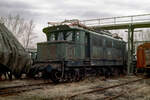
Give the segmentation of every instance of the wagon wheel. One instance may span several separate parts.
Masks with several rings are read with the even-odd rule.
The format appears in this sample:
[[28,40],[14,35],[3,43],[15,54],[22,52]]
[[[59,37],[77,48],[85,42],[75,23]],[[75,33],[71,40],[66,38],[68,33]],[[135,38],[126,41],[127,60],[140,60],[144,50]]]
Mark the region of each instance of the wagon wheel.
[[35,76],[37,72],[36,68],[31,68],[29,71],[29,73],[27,73],[27,77],[30,78],[35,78]]
[[60,71],[56,70],[52,70],[50,77],[53,82],[55,83],[59,83],[60,82],[62,73]]
[[[20,73],[15,74],[17,73],[14,74],[14,75],[16,79],[20,79],[22,74]],[[10,80],[12,80],[12,73],[10,72],[8,73],[7,71],[7,74]]]

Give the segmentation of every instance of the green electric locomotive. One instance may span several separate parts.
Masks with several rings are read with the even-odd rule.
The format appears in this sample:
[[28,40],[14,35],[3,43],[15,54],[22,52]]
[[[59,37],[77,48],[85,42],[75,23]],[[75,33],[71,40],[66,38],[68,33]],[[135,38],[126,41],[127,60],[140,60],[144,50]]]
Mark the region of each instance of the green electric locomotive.
[[126,59],[126,44],[122,39],[114,38],[109,32],[105,31],[96,31],[90,28],[83,27],[80,25],[53,25],[55,26],[50,26],[43,29],[43,32],[46,34],[47,38],[47,42],[38,43],[37,46],[37,58],[35,64],[31,69],[30,73],[29,74],[30,76],[34,76],[40,73],[41,77],[45,78],[50,79],[54,82],[79,80],[81,79],[88,74],[102,74],[107,76],[117,72],[118,73],[119,73],[123,72],[126,68],[125,69]]

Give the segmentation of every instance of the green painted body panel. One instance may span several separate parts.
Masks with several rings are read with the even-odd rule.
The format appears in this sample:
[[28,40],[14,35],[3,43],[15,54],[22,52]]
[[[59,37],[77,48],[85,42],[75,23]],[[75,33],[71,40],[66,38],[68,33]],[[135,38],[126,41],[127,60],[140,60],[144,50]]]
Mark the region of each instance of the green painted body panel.
[[126,43],[121,40],[115,39],[111,37],[101,35],[95,34],[90,34],[91,50],[91,61],[92,59],[95,60],[93,59],[101,60],[105,60],[109,61],[107,63],[107,65],[113,65],[113,61],[117,61],[118,63],[115,65],[119,64],[117,65],[121,65],[123,62],[125,58],[125,52],[126,48],[125,48]]
[[37,60],[40,61],[51,60],[64,59],[66,56],[66,50],[67,44],[65,43],[56,43],[47,42],[43,43],[38,43],[37,46]]
[[104,59],[103,53],[103,49],[104,48],[100,47],[93,46],[92,49],[93,53],[92,54],[92,58],[95,59]]
[[56,60],[71,60],[84,59],[84,45],[78,44],[80,43],[75,43],[69,42],[65,41],[67,42],[52,42],[38,43],[37,48],[38,48],[37,51],[37,60],[40,61]]

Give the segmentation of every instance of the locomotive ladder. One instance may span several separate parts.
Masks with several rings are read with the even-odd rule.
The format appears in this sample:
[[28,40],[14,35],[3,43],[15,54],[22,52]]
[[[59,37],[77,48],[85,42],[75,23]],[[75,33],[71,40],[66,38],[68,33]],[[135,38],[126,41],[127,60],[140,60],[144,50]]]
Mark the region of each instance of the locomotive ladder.
[[134,52],[134,29],[139,28],[150,28],[150,14],[143,14],[141,15],[124,16],[117,17],[105,18],[93,19],[87,20],[83,20],[79,22],[82,23],[97,30],[102,30],[100,29],[109,30],[126,29],[128,29],[128,74],[132,73],[133,71],[133,60],[134,54],[133,56]]

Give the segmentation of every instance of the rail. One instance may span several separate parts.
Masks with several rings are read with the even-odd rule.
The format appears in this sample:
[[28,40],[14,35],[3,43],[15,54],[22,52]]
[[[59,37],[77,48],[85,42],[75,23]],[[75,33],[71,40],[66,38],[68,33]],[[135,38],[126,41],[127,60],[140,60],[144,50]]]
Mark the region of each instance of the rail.
[[52,84],[49,82],[45,82],[43,83],[31,84],[25,85],[13,86],[5,87],[1,87],[0,90],[0,97],[5,96],[15,95],[19,93],[30,91],[44,88],[41,86],[46,86]]
[[80,23],[85,24],[87,26],[98,26],[107,25],[111,25],[115,24],[113,25],[120,24],[134,23],[145,22],[150,22],[150,14],[141,14],[143,15],[138,15],[126,16],[114,17],[106,18],[92,19],[88,20],[84,20],[80,21]]
[[[68,96],[68,99],[71,99],[77,96],[81,95],[88,94],[96,92],[103,91],[110,89],[119,87],[123,86],[137,82],[147,79],[150,79],[146,77],[139,79],[127,82],[120,84],[107,87],[102,88],[98,88],[91,90],[85,91],[75,94],[74,94],[70,96]],[[123,95],[122,92],[121,94],[117,95],[118,98],[120,96]],[[116,96],[114,97],[109,97],[112,98],[116,98]],[[130,91],[131,91],[131,90],[130,89]]]

